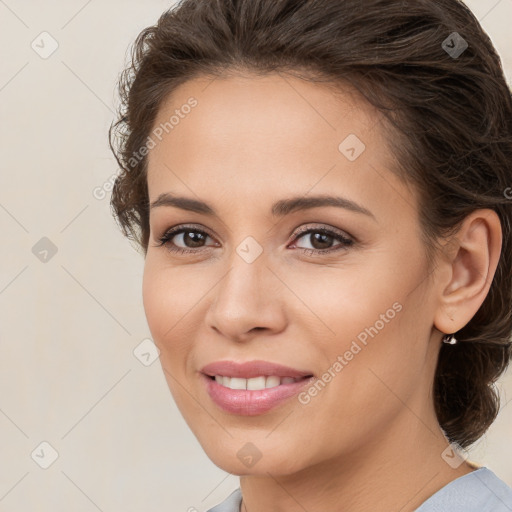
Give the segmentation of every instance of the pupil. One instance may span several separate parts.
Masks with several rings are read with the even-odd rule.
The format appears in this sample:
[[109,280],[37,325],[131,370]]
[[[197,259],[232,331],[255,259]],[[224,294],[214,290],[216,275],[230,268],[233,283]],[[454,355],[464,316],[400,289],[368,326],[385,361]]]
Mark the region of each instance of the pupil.
[[[329,248],[330,246],[329,242],[330,242],[332,237],[329,235],[321,233],[317,233],[313,235],[313,241],[312,245],[317,249],[322,249]],[[320,240],[320,247],[316,247],[316,242]],[[327,243],[327,248],[326,246],[322,246],[322,240],[326,245]]]
[[[185,244],[189,246],[190,247],[199,247],[201,242],[204,237],[201,233],[193,232],[186,232],[184,237]],[[187,242],[187,237],[189,238],[188,239],[192,240],[192,246],[190,246]]]

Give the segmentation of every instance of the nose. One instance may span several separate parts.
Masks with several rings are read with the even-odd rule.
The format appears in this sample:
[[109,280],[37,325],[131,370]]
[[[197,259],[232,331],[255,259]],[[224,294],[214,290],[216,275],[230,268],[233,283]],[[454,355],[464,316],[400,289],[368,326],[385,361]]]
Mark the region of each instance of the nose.
[[256,334],[261,334],[263,330],[272,333],[279,332],[285,328],[286,320],[283,301],[283,285],[273,272],[267,265],[263,254],[252,263],[248,263],[236,254],[230,260],[230,267],[211,292],[213,296],[205,317],[208,327],[227,338],[236,341],[245,341]]

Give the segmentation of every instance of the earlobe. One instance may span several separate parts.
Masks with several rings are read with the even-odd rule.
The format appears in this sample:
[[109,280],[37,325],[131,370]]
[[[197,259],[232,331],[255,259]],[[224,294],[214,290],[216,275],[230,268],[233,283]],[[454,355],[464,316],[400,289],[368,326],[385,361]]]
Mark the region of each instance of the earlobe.
[[439,281],[439,306],[434,319],[434,326],[444,333],[451,334],[461,329],[471,320],[485,300],[494,277],[500,256],[502,243],[502,233],[500,220],[495,211],[488,209],[481,209],[473,212],[465,218],[458,232],[446,246],[445,257],[440,263],[443,271],[439,275],[447,275],[446,279]]

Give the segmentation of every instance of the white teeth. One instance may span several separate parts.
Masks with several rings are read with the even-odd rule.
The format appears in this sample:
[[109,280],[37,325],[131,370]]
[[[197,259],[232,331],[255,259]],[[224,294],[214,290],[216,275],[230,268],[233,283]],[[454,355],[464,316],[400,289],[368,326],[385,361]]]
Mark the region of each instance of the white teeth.
[[265,389],[266,385],[266,380],[265,376],[258,376],[260,377],[256,377],[245,380],[247,384],[246,389],[251,390],[258,390]]
[[[238,389],[236,390],[243,389],[247,389],[247,380],[243,378],[230,378],[229,387],[232,389]],[[224,384],[225,386],[226,379],[229,379],[229,377],[223,377]]]
[[260,390],[275,387],[283,384],[287,384],[295,382],[301,379],[297,379],[289,377],[285,377],[281,378],[277,376],[260,376],[248,379],[235,377],[222,376],[216,375],[215,377],[215,381],[220,384],[231,389],[239,390],[243,389],[252,390]]
[[266,380],[266,384],[265,386],[266,388],[270,388],[275,387],[279,385],[281,380],[280,377],[276,376],[268,376]]

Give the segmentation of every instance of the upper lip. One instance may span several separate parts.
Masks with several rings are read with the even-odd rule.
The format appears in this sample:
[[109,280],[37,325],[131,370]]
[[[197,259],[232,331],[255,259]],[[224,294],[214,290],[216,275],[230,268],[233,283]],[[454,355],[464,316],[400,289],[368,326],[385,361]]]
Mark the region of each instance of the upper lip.
[[242,378],[251,378],[261,376],[274,376],[298,378],[312,376],[312,372],[299,370],[279,364],[261,360],[256,360],[240,363],[233,361],[225,360],[215,362],[208,364],[201,369],[201,372],[207,375],[212,376],[218,375]]

